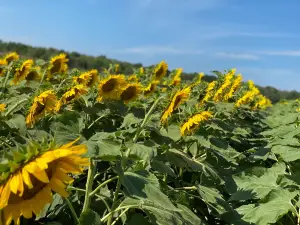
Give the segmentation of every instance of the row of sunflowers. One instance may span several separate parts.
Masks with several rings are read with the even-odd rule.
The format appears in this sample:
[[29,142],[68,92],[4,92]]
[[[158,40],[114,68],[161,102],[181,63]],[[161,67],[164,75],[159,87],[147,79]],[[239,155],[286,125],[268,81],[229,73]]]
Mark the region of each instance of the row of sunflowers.
[[[99,72],[95,69],[82,73],[77,70],[67,73],[68,68],[66,54],[61,54],[56,56],[51,59],[47,68],[42,72],[40,66],[34,64],[33,60],[19,60],[19,56],[16,52],[5,55],[0,61],[0,73],[2,77],[7,69],[5,66],[11,63],[7,77],[13,74],[12,85],[16,85],[25,80],[27,82],[34,81],[51,83],[51,81],[61,82],[58,87],[60,87],[62,83],[69,82],[69,89],[61,95],[59,100],[54,90],[50,89],[43,92],[34,98],[33,102],[26,119],[27,126],[33,126],[33,124],[47,113],[59,112],[62,106],[67,105],[84,94],[97,85],[98,96],[97,98],[98,102],[109,100],[116,101],[120,100],[127,104],[142,96],[145,97],[156,91],[166,92],[167,90],[171,92],[170,101],[168,106],[164,111],[161,118],[161,122],[165,124],[173,111],[177,109],[179,105],[187,101],[193,89],[201,84],[201,80],[204,74],[200,73],[198,78],[190,84],[186,84],[185,87],[179,90],[175,88],[181,85],[182,68],[175,69],[169,78],[163,80],[168,71],[168,65],[163,61],[156,66],[153,70],[145,74],[143,67],[136,73],[126,77],[122,74],[116,74],[118,71],[118,65],[116,65],[99,76]],[[248,83],[248,89],[236,96],[241,86],[242,78],[241,74],[235,75],[235,69],[233,69],[217,80],[205,85],[206,87],[203,96],[195,106],[196,110],[207,102],[211,100],[217,103],[223,101],[227,102],[234,99],[236,108],[242,105],[251,105],[251,109],[263,109],[272,105],[270,100],[263,96],[251,80]],[[202,118],[202,113],[206,119],[211,116],[211,112],[202,112],[189,119],[192,121]],[[187,124],[182,126],[182,134],[184,134],[186,129],[189,131]],[[4,111],[6,105],[2,102],[0,106],[1,111]],[[56,74],[62,75],[55,79]],[[157,87],[161,84],[161,90]],[[177,91],[172,93],[172,89]]]
[[[93,188],[93,182],[91,177],[96,177],[96,156],[90,157],[84,155],[90,151],[86,144],[74,145],[81,139],[58,145],[48,137],[42,142],[33,140],[35,135],[42,131],[49,132],[49,123],[62,118],[70,113],[85,114],[81,117],[85,128],[90,133],[81,135],[87,140],[101,132],[109,130],[109,126],[115,126],[115,132],[126,125],[115,125],[126,117],[120,113],[122,107],[128,109],[144,109],[142,124],[136,126],[136,132],[130,133],[123,140],[130,139],[136,144],[143,134],[145,139],[150,137],[142,132],[155,110],[160,117],[155,126],[161,130],[166,129],[173,124],[179,128],[181,138],[194,135],[206,122],[218,116],[217,105],[226,104],[230,105],[233,113],[244,107],[251,111],[258,111],[263,110],[271,106],[270,100],[263,96],[252,81],[242,84],[242,74],[236,74],[235,68],[220,74],[211,84],[203,81],[204,74],[200,73],[192,82],[182,81],[181,76],[183,71],[180,67],[168,73],[168,65],[164,60],[154,67],[137,69],[132,75],[118,74],[118,65],[112,65],[100,72],[95,69],[83,72],[76,69],[69,69],[67,54],[60,54],[51,58],[48,63],[42,60],[22,59],[16,52],[5,54],[0,60],[0,79],[1,83],[0,102],[0,145],[4,158],[0,168],[0,201],[1,217],[0,224],[10,225],[13,220],[15,224],[20,224],[27,219],[37,218],[47,204],[52,204],[54,191],[64,198],[72,213],[74,223],[87,224],[82,219],[89,209],[92,199],[103,185]],[[84,200],[81,213],[79,219],[68,196],[71,189],[66,190],[73,182],[77,180],[88,166]],[[120,215],[115,218],[114,211],[117,207],[118,196],[121,186],[120,178],[116,177],[111,181],[118,179],[112,200],[110,211],[99,220],[110,225],[117,223]],[[26,128],[19,129],[11,126],[10,122],[17,115],[23,115]],[[125,170],[127,161],[132,151],[129,147],[126,153],[121,154],[121,166]],[[88,109],[100,110],[111,109],[111,117],[105,117],[108,113],[100,114],[85,113]],[[71,117],[63,122],[68,126],[72,126],[73,121]],[[117,110],[113,111],[110,104],[118,104]],[[73,190],[79,189],[75,186]]]

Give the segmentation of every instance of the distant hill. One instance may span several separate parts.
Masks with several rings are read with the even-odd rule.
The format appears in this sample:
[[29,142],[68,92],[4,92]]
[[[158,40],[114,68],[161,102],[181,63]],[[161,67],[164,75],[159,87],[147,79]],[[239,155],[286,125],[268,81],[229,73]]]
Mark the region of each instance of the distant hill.
[[[69,63],[70,68],[77,68],[83,70],[88,70],[94,68],[100,70],[109,66],[109,64],[116,64],[116,63],[120,65],[120,72],[126,74],[130,74],[133,72],[133,68],[139,68],[144,65],[140,63],[131,64],[131,63],[108,58],[103,55],[95,57],[94,56],[90,56],[76,52],[66,52],[66,51],[53,48],[33,47],[32,46],[14,42],[4,42],[0,40],[0,55],[5,53],[14,51],[26,58],[41,59],[47,60],[51,57],[59,53],[63,52],[67,54],[69,59]],[[262,87],[258,86],[262,94],[266,96],[270,99],[275,103],[283,99],[289,100],[293,99],[300,98],[300,93],[296,91],[282,91],[270,86]],[[198,73],[183,73],[182,77],[186,80],[192,80]],[[216,77],[212,75],[205,75],[203,79],[209,82],[216,79]]]

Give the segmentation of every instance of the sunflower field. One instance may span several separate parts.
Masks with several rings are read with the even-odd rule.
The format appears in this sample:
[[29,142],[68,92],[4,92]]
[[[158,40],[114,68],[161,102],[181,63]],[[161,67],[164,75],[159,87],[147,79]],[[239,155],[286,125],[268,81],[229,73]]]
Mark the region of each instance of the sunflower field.
[[86,71],[68,68],[68,57],[64,54],[55,55],[49,61],[24,59],[13,51],[0,58],[0,225],[27,224],[67,225],[71,224],[90,225],[178,225],[237,225],[266,224],[291,225],[300,224],[300,101],[283,101],[272,106],[271,101],[261,94],[252,81],[244,82],[241,74],[237,74],[235,69],[216,72],[217,79],[210,83],[202,81],[202,72],[191,82],[181,81],[182,67],[169,72],[167,63],[163,61],[153,67],[141,68],[130,75],[118,74],[118,65]]

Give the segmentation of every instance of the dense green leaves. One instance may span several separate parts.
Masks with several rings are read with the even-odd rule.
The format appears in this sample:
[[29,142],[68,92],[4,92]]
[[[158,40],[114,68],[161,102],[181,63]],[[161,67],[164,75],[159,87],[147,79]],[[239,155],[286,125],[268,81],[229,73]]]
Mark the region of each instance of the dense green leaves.
[[101,225],[101,220],[100,222],[101,217],[95,212],[92,210],[88,209],[88,210],[82,213],[80,218],[79,219],[79,225]]
[[[66,190],[69,194],[67,199],[54,194],[52,202],[46,205],[35,218],[21,218],[21,224],[59,224],[81,224],[132,225],[136,224],[173,225],[215,224],[219,225],[282,224],[293,225],[298,223],[300,200],[300,150],[300,124],[298,112],[300,105],[298,101],[277,104],[272,109],[260,110],[255,106],[256,100],[241,107],[236,107],[234,102],[248,90],[245,84],[228,100],[215,101],[212,96],[207,103],[201,101],[205,95],[208,83],[202,81],[197,83],[183,82],[173,88],[170,83],[176,71],[165,74],[153,93],[146,96],[145,88],[152,85],[154,71],[152,67],[145,68],[146,73],[139,73],[139,66],[129,69],[127,63],[120,63],[119,70],[104,57],[86,58],[77,53],[70,53],[69,57],[71,67],[81,62],[84,69],[94,66],[108,66],[104,70],[97,68],[101,82],[99,86],[90,86],[86,83],[87,93],[82,94],[66,92],[77,82],[84,82],[77,77],[83,72],[76,69],[61,74],[56,72],[53,80],[44,79],[42,84],[24,81],[17,85],[6,85],[6,81],[13,79],[13,74],[9,73],[0,77],[1,86],[5,86],[1,91],[1,102],[8,104],[7,110],[2,106],[0,114],[0,147],[2,160],[0,166],[1,180],[10,179],[11,185],[20,182],[10,178],[24,168],[24,164],[37,160],[37,167],[45,168],[45,173],[41,175],[33,165],[30,172],[33,183],[38,179],[49,177],[50,182],[24,191],[29,192],[51,187],[53,192]],[[108,76],[120,72],[130,74],[134,73],[142,86],[137,99],[127,102],[119,96],[115,101],[111,99],[134,82],[125,77],[126,84],[107,99],[103,91],[109,86],[104,79]],[[25,122],[36,95],[52,88],[58,100],[65,96],[66,101],[60,109],[56,108],[44,114],[31,127]],[[88,159],[83,161],[79,156],[66,157],[66,149],[49,153],[49,159],[40,160],[41,149],[51,150],[76,139],[79,141],[72,148],[74,155],[82,151],[75,146],[79,144],[87,145],[87,153],[82,156]],[[172,99],[175,93],[189,85],[192,89],[188,100],[179,105],[181,98]],[[218,76],[213,94],[224,90],[220,89],[227,75],[214,71]],[[46,75],[49,61],[40,60],[35,62]],[[35,116],[43,110],[45,103],[35,105],[37,111],[30,116]],[[210,112],[213,116],[208,120],[199,116],[202,111]],[[165,122],[161,119],[164,112],[171,112]],[[182,132],[184,127],[190,129],[191,133],[185,136]],[[80,163],[85,164],[81,172],[76,166]],[[29,146],[30,140],[35,140],[36,147]],[[191,118],[195,119],[194,123],[185,124]],[[29,97],[19,104],[20,97]],[[46,55],[45,48],[39,55]],[[72,176],[74,181],[69,180],[67,176]],[[51,55],[56,52],[52,48]]]

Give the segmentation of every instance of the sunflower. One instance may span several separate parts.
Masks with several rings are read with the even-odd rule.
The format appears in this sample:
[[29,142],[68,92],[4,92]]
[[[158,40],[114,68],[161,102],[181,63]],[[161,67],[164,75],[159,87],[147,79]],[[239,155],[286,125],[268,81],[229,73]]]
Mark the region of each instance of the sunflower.
[[2,104],[4,103],[0,104],[0,112],[4,112],[6,108],[6,104]]
[[241,84],[243,78],[242,78],[241,74],[238,74],[236,78],[235,78],[229,91],[229,92],[226,93],[224,97],[225,102],[226,101],[233,97],[233,95],[239,88]]
[[131,101],[135,100],[139,95],[141,93],[142,87],[139,83],[132,83],[127,85],[123,88],[122,89],[120,96],[120,99],[126,103],[126,104],[130,102]]
[[81,84],[87,87],[91,87],[98,83],[99,82],[98,71],[96,69],[92,69],[94,70],[91,70],[81,74],[81,75],[77,77],[73,77],[73,79],[77,84]]
[[19,66],[21,67],[16,68],[14,76],[14,79],[12,81],[13,84],[17,84],[23,80],[24,80],[27,75],[30,71],[30,68],[31,70],[33,64],[33,60],[30,59],[25,61]]
[[40,67],[38,66],[31,68],[29,72],[25,75],[25,80],[28,82],[36,80],[37,81],[38,79],[39,81],[41,77],[40,74]]
[[126,86],[126,82],[125,77],[124,75],[110,75],[105,79],[100,81],[99,85],[98,86],[98,95],[100,98],[101,96],[103,100],[108,99],[114,100],[118,100],[120,99],[120,95],[123,87]]
[[162,78],[163,77],[167,74],[168,69],[168,65],[165,61],[161,61],[154,69],[154,79],[158,81],[160,81]]
[[51,58],[50,63],[48,67],[48,71],[47,78],[48,80],[52,78],[52,77],[55,73],[59,73],[62,74],[66,72],[68,68],[68,63],[67,65],[68,60],[66,54],[62,53],[60,54],[55,56]]
[[57,103],[57,98],[53,90],[49,90],[42,93],[38,96],[34,98],[33,103],[29,110],[29,113],[26,118],[26,123],[28,127],[32,127],[35,123],[47,113],[52,113],[54,110]]
[[267,98],[261,94],[258,95],[258,100],[257,100],[252,108],[253,110],[260,109],[266,109],[267,107],[271,107],[272,105],[271,101],[269,101],[271,100]]
[[145,74],[143,73],[145,72],[143,67],[140,67],[139,70],[139,74],[141,75]]
[[206,88],[206,93],[204,97],[201,102],[201,104],[205,103],[206,102],[212,97],[214,89],[217,83],[215,82],[217,81],[212,81],[214,82],[209,83],[207,89]]
[[71,88],[66,92],[65,92],[61,98],[58,102],[56,106],[55,111],[59,111],[62,105],[67,104],[73,101],[74,100],[79,98],[80,96],[85,94],[89,92],[88,91],[84,85],[80,84],[81,85],[77,85]]
[[0,59],[0,76],[3,76],[5,72],[6,68],[5,68],[7,64],[6,60],[2,59]]
[[203,111],[201,112],[196,114],[187,119],[187,121],[180,127],[181,135],[183,136],[187,135],[192,134],[197,130],[202,122],[206,121],[213,116],[212,113],[212,112],[207,111]]
[[254,85],[252,89],[247,91],[243,96],[236,101],[235,106],[236,107],[240,107],[241,105],[245,105],[250,103],[254,100],[256,96],[260,94],[259,90],[255,87],[254,88]]
[[116,73],[118,73],[119,69],[120,69],[120,65],[119,64],[115,64],[114,71]]
[[149,85],[143,89],[143,93],[145,96],[149,95],[155,91],[158,83],[160,82],[158,81],[151,81],[153,82],[149,83]]
[[41,212],[45,205],[52,202],[53,198],[52,197],[54,191],[63,197],[67,197],[66,186],[73,182],[73,178],[68,175],[71,174],[81,174],[85,166],[89,166],[88,158],[84,158],[80,155],[87,153],[87,149],[85,145],[74,145],[78,140],[79,139],[52,150],[51,146],[44,150],[34,149],[38,152],[35,156],[17,163],[13,160],[12,164],[17,164],[17,169],[10,168],[9,172],[3,173],[2,171],[1,177],[8,177],[0,183],[0,208],[2,211],[1,224],[9,225],[12,221],[16,224],[20,224],[20,217],[22,216],[29,219]]
[[181,82],[181,75],[183,70],[182,68],[178,68],[178,70],[177,68],[174,76],[170,84],[170,86],[178,86]]
[[199,73],[197,78],[196,79],[193,83],[192,85],[195,86],[199,85],[201,83],[203,76],[204,78],[204,73],[202,72],[200,73]]
[[255,86],[253,81],[252,80],[248,80],[248,87],[249,89],[253,89]]
[[130,82],[139,82],[139,80],[136,74],[131,74],[133,75],[131,75],[126,79]]
[[5,59],[7,65],[8,64],[11,62],[19,59],[19,55],[15,52],[11,52],[13,53],[9,53],[4,56],[4,61]]
[[232,78],[233,78],[234,74],[231,72],[229,72],[229,73],[225,75],[224,81],[220,87],[216,92],[213,98],[214,101],[217,102],[221,101],[224,95],[224,92],[230,87]]
[[165,124],[166,123],[168,118],[173,112],[175,110],[180,106],[180,104],[184,103],[189,97],[191,92],[191,87],[188,87],[181,90],[176,93],[175,94],[172,98],[167,108],[165,109],[161,118],[161,123]]

